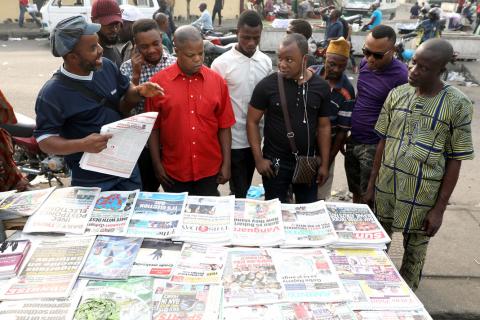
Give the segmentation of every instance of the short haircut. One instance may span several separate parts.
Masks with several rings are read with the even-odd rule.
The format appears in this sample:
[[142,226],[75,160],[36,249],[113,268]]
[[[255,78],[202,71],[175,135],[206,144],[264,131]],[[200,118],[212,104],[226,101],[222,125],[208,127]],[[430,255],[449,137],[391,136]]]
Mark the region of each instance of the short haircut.
[[304,55],[308,54],[308,44],[307,39],[301,34],[297,33],[293,33],[291,34],[287,34],[283,39],[281,43],[284,47],[292,44],[296,44],[296,45],[299,49],[302,55]]
[[167,21],[168,20],[168,16],[165,14],[161,12],[159,12],[155,14],[154,19],[155,20],[159,23],[163,23]]
[[312,35],[312,28],[311,24],[307,21],[302,19],[295,19],[290,21],[291,30],[296,33],[301,34],[308,40]]
[[178,48],[184,45],[185,43],[190,42],[194,42],[203,41],[202,35],[198,29],[190,25],[185,25],[177,28],[174,34],[174,45],[177,49]]
[[151,19],[140,19],[136,21],[135,21],[132,27],[132,31],[134,36],[139,33],[146,32],[152,30],[156,30],[160,32],[160,30],[155,20]]
[[332,10],[330,13],[330,17],[332,18],[339,19],[337,18],[341,17],[342,14],[340,10],[336,9]]
[[262,20],[260,16],[256,11],[250,10],[245,10],[239,17],[239,19],[237,23],[237,30],[246,25],[250,27],[256,27],[261,26],[259,27],[263,28],[263,25]]
[[388,40],[394,44],[395,44],[396,40],[396,35],[395,31],[392,27],[385,25],[380,24],[382,25],[378,25],[372,29],[371,34],[373,38],[377,39],[388,38]]

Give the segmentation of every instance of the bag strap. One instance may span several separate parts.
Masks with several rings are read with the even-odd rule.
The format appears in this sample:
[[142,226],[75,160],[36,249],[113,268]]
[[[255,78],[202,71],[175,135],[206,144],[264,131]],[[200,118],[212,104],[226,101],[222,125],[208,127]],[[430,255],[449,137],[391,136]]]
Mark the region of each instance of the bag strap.
[[280,98],[280,102],[283,114],[285,124],[287,132],[287,137],[293,154],[298,155],[298,150],[296,146],[293,129],[291,123],[288,111],[285,91],[283,77],[279,72],[278,75],[278,83]]

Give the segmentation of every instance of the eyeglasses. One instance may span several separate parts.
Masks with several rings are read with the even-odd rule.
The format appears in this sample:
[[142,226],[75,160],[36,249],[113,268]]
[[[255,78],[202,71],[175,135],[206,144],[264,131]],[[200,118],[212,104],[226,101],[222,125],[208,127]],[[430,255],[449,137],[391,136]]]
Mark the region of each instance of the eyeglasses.
[[393,48],[383,53],[377,52],[373,52],[368,49],[369,48],[364,47],[363,46],[362,51],[365,57],[373,56],[375,58],[373,59],[379,60],[383,59],[386,54],[393,50]]

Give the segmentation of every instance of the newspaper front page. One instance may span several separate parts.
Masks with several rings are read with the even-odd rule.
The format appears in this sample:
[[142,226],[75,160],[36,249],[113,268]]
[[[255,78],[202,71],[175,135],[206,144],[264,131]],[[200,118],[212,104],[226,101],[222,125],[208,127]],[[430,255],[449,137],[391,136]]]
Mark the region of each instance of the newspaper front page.
[[56,187],[51,187],[51,188],[29,191],[21,192],[17,193],[13,193],[7,196],[1,201],[0,208],[0,218],[3,220],[8,220],[26,216],[30,216],[37,211],[40,207],[50,195]]
[[363,319],[358,319],[346,303],[318,303],[300,302],[298,303],[288,303],[279,305],[281,315],[282,315],[280,319],[293,319],[298,320],[302,319],[321,320],[361,320]]
[[172,269],[176,266],[181,254],[182,244],[168,241],[153,239],[145,239],[138,253],[129,276],[148,276],[169,279],[172,273]]

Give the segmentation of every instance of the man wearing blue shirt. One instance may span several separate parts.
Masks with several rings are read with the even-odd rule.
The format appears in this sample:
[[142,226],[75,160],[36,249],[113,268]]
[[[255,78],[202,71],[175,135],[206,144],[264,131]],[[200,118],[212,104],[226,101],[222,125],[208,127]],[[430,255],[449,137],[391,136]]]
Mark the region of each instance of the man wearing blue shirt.
[[213,30],[213,27],[212,18],[210,14],[207,9],[207,4],[203,2],[199,4],[199,9],[201,13],[201,15],[197,20],[192,23],[193,26],[200,27],[201,31],[204,31]]
[[376,26],[381,24],[382,20],[382,13],[380,9],[379,10],[380,4],[379,2],[376,2],[372,4],[371,8],[373,11],[371,16],[371,20],[366,24],[364,25],[363,29],[367,29],[370,30],[374,28]]
[[329,41],[333,39],[338,39],[338,38],[343,36],[344,32],[343,25],[339,19],[341,15],[341,14],[340,10],[336,9],[332,10],[329,16],[326,20],[327,24],[325,34],[325,41]]

